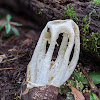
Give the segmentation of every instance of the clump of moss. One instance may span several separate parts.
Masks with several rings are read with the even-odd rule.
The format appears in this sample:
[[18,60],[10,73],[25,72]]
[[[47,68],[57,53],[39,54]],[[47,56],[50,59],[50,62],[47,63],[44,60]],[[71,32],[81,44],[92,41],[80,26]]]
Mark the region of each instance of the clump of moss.
[[78,23],[78,19],[76,15],[76,11],[74,10],[73,3],[71,6],[67,5],[67,8],[64,8],[64,17],[68,17]]
[[96,52],[99,57],[100,57],[100,49],[99,51],[100,47],[100,33],[96,33],[92,32],[89,38],[84,38],[83,36],[82,40],[83,38],[83,44],[82,44],[84,49],[88,51],[91,51]]
[[89,44],[90,50],[96,52],[100,58],[100,33],[94,33],[94,31],[91,35],[90,40],[89,38],[90,43]]
[[[87,16],[87,15],[83,18],[83,28],[82,28],[83,35],[82,35],[82,45],[83,47],[86,51],[90,51],[90,52],[96,52],[97,55],[100,57],[100,50],[99,49],[100,49],[100,33],[97,32],[97,33],[95,33],[93,32],[91,33],[89,32],[90,23],[91,23],[91,16],[93,13],[96,13],[95,9],[94,9],[89,13],[89,15]],[[85,36],[89,33],[90,35],[88,37]],[[88,16],[90,16],[88,17]]]
[[100,5],[100,0],[92,0],[92,2],[91,3],[96,6]]

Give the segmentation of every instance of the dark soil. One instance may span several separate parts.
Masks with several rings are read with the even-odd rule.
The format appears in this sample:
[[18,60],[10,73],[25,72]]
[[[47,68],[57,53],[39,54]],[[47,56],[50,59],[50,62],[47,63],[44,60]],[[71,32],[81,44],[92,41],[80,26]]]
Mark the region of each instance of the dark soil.
[[[22,82],[25,78],[27,67],[27,65],[29,62],[33,53],[34,49],[39,37],[40,33],[39,27],[38,30],[35,28],[33,27],[36,27],[36,25],[35,25],[33,26],[32,25],[33,29],[30,28],[30,29],[24,27],[20,28],[19,29],[20,34],[19,38],[18,36],[11,35],[13,36],[7,37],[2,39],[2,42],[0,46],[0,55],[6,54],[7,58],[6,59],[5,58],[3,63],[0,63],[0,68],[14,68],[11,70],[0,70],[0,94],[1,92],[0,96],[1,100],[18,100],[17,96],[19,96],[20,91],[20,87]],[[11,49],[13,50],[10,50]]]

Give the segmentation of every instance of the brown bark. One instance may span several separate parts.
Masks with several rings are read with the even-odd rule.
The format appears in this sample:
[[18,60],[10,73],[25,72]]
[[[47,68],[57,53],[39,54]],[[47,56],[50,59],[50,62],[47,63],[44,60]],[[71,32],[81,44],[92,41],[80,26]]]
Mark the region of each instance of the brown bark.
[[[58,0],[0,0],[0,8],[3,4],[3,7],[6,7],[14,11],[15,12],[25,14],[38,23],[38,24],[42,26],[42,29],[46,23],[51,20],[58,19],[67,19],[65,18],[64,18],[63,9],[69,5],[74,4],[75,12],[76,10],[76,15],[78,16],[79,20],[79,25],[81,28],[82,24],[82,20],[84,16],[89,14],[94,8],[94,5],[91,4],[90,0],[84,0],[88,2],[81,2],[81,0],[61,0],[59,3]],[[97,13],[93,14],[92,15],[90,27],[90,31],[96,32],[100,32],[100,25],[99,27],[100,19],[99,13],[100,9],[100,6],[99,6],[95,8]],[[40,15],[39,12],[42,8],[44,10],[40,12],[42,13]]]

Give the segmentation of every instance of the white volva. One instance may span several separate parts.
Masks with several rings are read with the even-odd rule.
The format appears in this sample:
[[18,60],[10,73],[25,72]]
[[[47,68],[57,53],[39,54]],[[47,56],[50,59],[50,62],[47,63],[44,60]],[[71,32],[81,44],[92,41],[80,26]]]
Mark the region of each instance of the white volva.
[[[80,36],[79,29],[77,25],[73,20],[68,19],[66,20],[56,20],[48,22],[44,29],[43,30],[40,37],[36,47],[34,51],[34,53],[30,62],[27,69],[27,80],[26,80],[28,84],[27,83],[27,88],[31,88],[37,86],[53,85],[58,87],[62,85],[71,75],[75,68],[77,64],[78,58],[79,60],[80,44]],[[52,61],[52,57],[55,47],[55,45],[58,43],[56,42],[58,38],[60,33],[63,33],[63,37],[58,53],[57,57],[55,61],[56,62]],[[69,62],[70,56],[73,48],[74,46],[73,56]],[[47,41],[50,45],[47,51],[46,50]]]

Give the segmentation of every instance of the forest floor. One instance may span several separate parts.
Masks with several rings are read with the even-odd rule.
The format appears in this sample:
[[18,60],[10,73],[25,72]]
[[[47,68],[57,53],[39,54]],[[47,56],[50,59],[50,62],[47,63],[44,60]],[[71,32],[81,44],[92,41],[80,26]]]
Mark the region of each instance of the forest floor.
[[[3,55],[5,55],[2,57],[4,57],[0,63],[0,96],[1,100],[19,100],[20,98],[20,91],[21,85],[23,81],[26,77],[27,66],[29,62],[30,61],[35,47],[41,33],[41,30],[39,26],[34,23],[33,23],[22,18],[18,18],[20,19],[14,17],[13,21],[16,21],[22,24],[23,24],[23,26],[18,28],[20,35],[21,36],[16,36],[12,34],[10,37],[5,37],[5,36],[0,39],[0,56]],[[97,63],[95,59],[91,57],[91,55],[83,51],[80,52],[83,52],[83,56],[82,54],[79,60],[79,63],[83,63],[81,64],[88,69],[89,69],[90,72],[99,72],[100,70],[99,64]],[[5,34],[5,30],[3,30],[0,34]],[[1,19],[0,21],[1,23]]]
[[[25,26],[26,23],[28,23],[24,21],[26,20],[22,20],[25,22],[24,26],[20,28],[18,28],[20,35],[20,36],[11,35],[10,37],[3,37],[1,41],[0,39],[0,55],[4,55],[6,56],[3,61],[3,62],[0,63],[0,91],[1,93],[0,98],[2,98],[2,100],[17,100],[16,97],[19,96],[20,91],[20,87],[22,82],[24,79],[26,74],[27,66],[30,60],[34,50],[36,44],[39,38],[39,36],[41,32],[38,26],[37,28],[35,24],[34,24],[30,27],[34,27],[32,28],[31,28],[27,26]],[[4,99],[5,98],[7,99]]]

